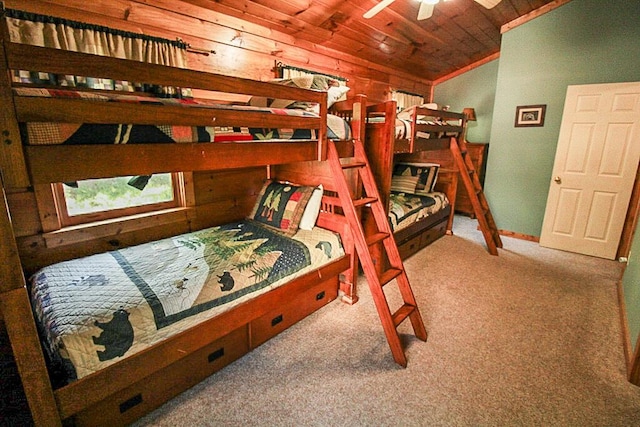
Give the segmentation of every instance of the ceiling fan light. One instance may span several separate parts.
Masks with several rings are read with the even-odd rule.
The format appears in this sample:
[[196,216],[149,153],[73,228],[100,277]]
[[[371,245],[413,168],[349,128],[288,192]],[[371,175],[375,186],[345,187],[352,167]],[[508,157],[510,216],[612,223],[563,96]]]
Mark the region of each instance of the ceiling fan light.
[[474,0],[478,3],[484,7],[488,9],[490,9],[497,5],[497,4],[501,2],[501,0]]

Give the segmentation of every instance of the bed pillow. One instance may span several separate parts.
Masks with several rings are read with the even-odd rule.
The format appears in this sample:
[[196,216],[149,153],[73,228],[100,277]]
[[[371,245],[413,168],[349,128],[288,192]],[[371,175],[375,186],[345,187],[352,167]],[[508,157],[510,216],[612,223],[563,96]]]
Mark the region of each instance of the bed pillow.
[[[321,75],[313,75],[309,74],[288,79],[275,79],[270,82],[287,86],[291,86],[306,89],[313,89],[321,91],[327,91],[331,88],[339,85],[338,81],[327,76]],[[254,106],[276,108],[299,109],[310,111],[317,108],[317,104],[301,101],[297,101],[282,99],[278,99],[255,96],[249,99],[249,105]]]
[[299,186],[289,183],[274,181],[267,181],[260,192],[252,212],[249,218],[287,235],[290,236],[296,233],[299,227],[303,214],[315,187]]
[[431,163],[426,163],[422,164],[416,164],[418,167],[423,168],[417,183],[416,190],[413,194],[422,195],[426,195],[432,192],[435,186],[440,166],[439,164]]
[[414,193],[418,180],[417,168],[415,168],[403,163],[399,163],[394,166],[392,175],[391,190],[392,191],[400,193]]
[[323,194],[323,187],[321,183],[318,187],[315,187],[313,192],[308,202],[303,214],[299,227],[301,229],[308,230],[312,230],[316,223],[320,210],[321,203]]
[[436,181],[440,165],[433,163],[411,163],[401,162],[394,166],[392,177],[391,190],[400,193],[408,193],[420,195],[424,195],[432,191]]
[[327,107],[330,108],[346,94],[350,89],[349,87],[345,86],[333,86],[328,89],[327,100]]

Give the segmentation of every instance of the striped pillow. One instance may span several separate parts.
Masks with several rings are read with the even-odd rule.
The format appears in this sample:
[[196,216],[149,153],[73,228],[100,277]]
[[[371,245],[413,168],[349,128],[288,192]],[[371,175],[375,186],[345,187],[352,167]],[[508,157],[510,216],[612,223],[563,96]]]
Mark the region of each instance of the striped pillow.
[[315,187],[299,186],[289,183],[273,181],[266,182],[258,196],[256,203],[249,218],[283,233],[290,236],[297,232],[305,209]]
[[440,165],[433,163],[397,163],[394,167],[392,178],[391,190],[400,193],[407,193],[421,195],[425,195],[433,191]]

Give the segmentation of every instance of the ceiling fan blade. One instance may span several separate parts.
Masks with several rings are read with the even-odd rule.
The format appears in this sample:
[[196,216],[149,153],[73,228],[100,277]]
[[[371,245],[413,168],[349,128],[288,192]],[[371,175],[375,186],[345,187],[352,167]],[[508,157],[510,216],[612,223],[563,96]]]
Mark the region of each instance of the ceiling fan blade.
[[396,0],[382,0],[382,1],[363,14],[363,18],[367,19],[371,18],[381,11],[383,9],[388,6]]
[[433,14],[434,8],[435,8],[435,4],[430,4],[426,2],[421,2],[419,10],[417,19],[422,20],[430,18]]
[[474,0],[478,3],[488,9],[490,9],[497,5],[497,4],[501,2],[501,0]]

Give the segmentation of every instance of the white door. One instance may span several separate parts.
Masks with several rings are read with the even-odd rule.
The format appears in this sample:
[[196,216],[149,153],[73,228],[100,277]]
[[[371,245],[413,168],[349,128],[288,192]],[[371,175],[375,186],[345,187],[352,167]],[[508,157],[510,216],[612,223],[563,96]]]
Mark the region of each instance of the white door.
[[539,245],[609,259],[615,259],[640,157],[640,82],[569,86],[567,92],[550,188]]

